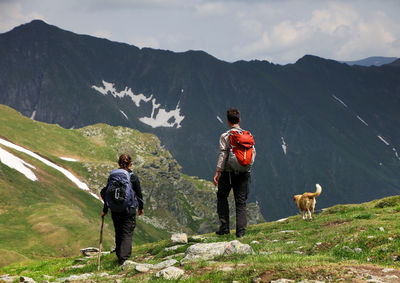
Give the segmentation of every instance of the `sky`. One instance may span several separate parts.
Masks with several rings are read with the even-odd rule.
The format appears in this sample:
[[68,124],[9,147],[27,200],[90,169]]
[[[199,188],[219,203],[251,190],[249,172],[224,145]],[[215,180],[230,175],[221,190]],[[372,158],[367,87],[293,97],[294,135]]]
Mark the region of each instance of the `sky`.
[[80,34],[85,34],[134,45],[141,48],[146,47],[182,52],[189,50],[202,50],[219,59],[230,62],[241,60],[265,60],[278,64],[293,63],[306,54],[310,54],[329,59],[351,61],[373,56],[400,57],[400,0],[223,0],[219,1],[203,0],[0,0],[0,33],[6,32],[19,25],[29,22],[34,19],[41,19],[50,24]]

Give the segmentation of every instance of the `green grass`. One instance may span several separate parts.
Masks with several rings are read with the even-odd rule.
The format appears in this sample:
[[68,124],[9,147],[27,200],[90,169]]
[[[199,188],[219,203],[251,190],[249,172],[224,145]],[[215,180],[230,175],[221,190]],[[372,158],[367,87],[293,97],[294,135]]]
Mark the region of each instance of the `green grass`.
[[[305,279],[335,282],[344,278],[348,282],[352,280],[355,275],[349,272],[349,268],[386,267],[398,269],[400,265],[394,258],[400,255],[400,225],[398,221],[400,213],[394,205],[384,206],[376,205],[382,203],[389,203],[395,196],[358,205],[340,205],[332,207],[319,214],[315,215],[314,221],[303,221],[300,215],[293,216],[282,222],[269,222],[248,226],[246,236],[239,240],[243,243],[251,244],[256,255],[233,255],[226,257],[222,256],[210,261],[203,261],[188,263],[181,267],[185,272],[186,276],[181,282],[252,282],[253,278],[260,277],[271,280],[281,278],[300,280]],[[19,274],[23,273],[32,278],[39,279],[45,274],[55,278],[64,277],[70,274],[78,274],[96,271],[96,260],[90,260],[83,270],[68,270],[74,259],[61,259],[51,261],[27,262],[23,264],[13,265],[1,269],[0,273]],[[174,251],[165,251],[165,248],[172,245],[167,239],[159,242],[133,246],[132,260],[139,262],[154,263],[160,262],[167,256],[184,252],[188,246],[196,242],[191,242]],[[156,282],[163,282],[163,280],[155,278],[153,273],[140,274],[134,271],[125,272],[119,269],[116,263],[115,255],[102,256],[102,272],[118,275],[130,282],[138,282],[149,280]],[[233,230],[231,234],[218,237],[214,234],[206,234],[206,242],[229,241],[236,239]],[[232,267],[231,271],[221,272],[222,267]]]

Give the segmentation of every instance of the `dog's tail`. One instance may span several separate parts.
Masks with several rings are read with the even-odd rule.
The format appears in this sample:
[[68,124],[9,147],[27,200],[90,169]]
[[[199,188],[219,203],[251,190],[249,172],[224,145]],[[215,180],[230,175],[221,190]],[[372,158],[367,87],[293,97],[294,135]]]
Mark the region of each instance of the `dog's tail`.
[[316,197],[320,195],[322,191],[322,187],[318,184],[316,184],[316,189],[315,193],[306,193],[304,194],[308,195],[306,196],[311,198]]

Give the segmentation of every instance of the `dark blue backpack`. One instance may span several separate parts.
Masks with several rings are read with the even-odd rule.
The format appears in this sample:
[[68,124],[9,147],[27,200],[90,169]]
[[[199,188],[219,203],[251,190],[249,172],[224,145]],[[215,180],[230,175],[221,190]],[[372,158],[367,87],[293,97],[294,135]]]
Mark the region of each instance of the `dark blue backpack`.
[[105,195],[105,202],[112,212],[129,212],[130,207],[136,208],[138,204],[134,193],[130,179],[131,175],[129,172],[123,169],[116,169],[111,171],[106,188]]

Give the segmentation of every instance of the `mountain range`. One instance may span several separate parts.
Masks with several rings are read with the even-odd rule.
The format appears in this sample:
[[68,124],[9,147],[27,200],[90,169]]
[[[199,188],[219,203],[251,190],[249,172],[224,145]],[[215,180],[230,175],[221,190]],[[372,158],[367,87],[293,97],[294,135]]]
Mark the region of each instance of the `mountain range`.
[[163,145],[182,166],[183,173],[210,180],[215,170],[219,135],[227,129],[225,114],[228,107],[237,106],[242,112],[241,126],[251,131],[256,140],[257,156],[252,175],[250,200],[258,202],[265,219],[276,219],[294,214],[297,210],[292,200],[292,195],[314,190],[316,183],[320,183],[323,189],[318,201],[319,208],[341,203],[360,202],[399,193],[400,189],[400,131],[400,69],[395,62],[378,67],[352,66],[335,61],[307,55],[292,64],[282,66],[265,61],[240,61],[229,64],[201,51],[176,52],[143,48],[65,31],[37,20],[0,35],[0,104],[6,104],[32,119],[60,125],[65,128],[78,128],[98,123],[127,127],[157,135]]
[[376,56],[372,56],[374,57],[369,57],[364,59],[351,61],[340,61],[349,65],[369,66],[380,66],[393,63],[395,61],[399,59],[400,58],[394,57],[388,57]]

